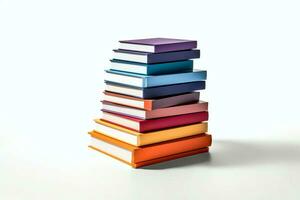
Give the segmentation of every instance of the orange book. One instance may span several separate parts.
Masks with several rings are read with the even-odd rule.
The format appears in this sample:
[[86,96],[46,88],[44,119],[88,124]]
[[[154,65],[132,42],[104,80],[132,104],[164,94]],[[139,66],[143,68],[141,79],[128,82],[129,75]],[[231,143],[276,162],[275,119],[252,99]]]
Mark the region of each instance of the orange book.
[[97,132],[93,131],[89,133],[92,138],[92,142],[90,148],[94,149],[108,155],[129,165],[135,168],[153,164],[165,161],[187,156],[205,152],[208,152],[208,146],[210,146],[212,141],[210,134],[204,134],[193,136],[183,138],[149,145],[141,147],[134,146],[112,138]]

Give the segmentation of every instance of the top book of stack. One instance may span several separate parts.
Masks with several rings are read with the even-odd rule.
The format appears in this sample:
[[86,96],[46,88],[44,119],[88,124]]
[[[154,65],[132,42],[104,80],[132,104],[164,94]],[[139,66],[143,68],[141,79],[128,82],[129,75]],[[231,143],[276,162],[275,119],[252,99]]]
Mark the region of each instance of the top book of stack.
[[113,58],[117,60],[124,60],[134,62],[151,64],[158,63],[170,62],[186,60],[191,59],[200,58],[200,50],[196,49],[197,47],[197,41],[193,40],[174,39],[164,38],[149,38],[151,39],[128,40],[123,40],[119,41],[120,43],[119,49],[114,50]]
[[160,53],[165,52],[176,51],[187,50],[197,48],[197,41],[195,40],[172,39],[169,38],[151,38],[149,39],[126,40],[122,40],[118,42],[120,42],[120,49],[145,52],[154,53]]

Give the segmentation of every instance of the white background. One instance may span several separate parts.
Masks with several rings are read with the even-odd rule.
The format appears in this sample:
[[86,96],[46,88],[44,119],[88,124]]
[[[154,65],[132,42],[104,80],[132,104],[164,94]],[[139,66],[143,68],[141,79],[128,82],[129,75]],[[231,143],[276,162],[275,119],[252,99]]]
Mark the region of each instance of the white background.
[[[196,1],[142,1],[58,0],[0,0],[0,199],[7,200],[74,199],[259,199],[300,199],[300,135],[299,55],[300,51],[299,3],[295,1]],[[209,129],[214,138],[214,143],[209,155],[196,156],[136,170],[87,148],[90,139],[86,133],[93,128],[92,119],[100,116],[100,99],[103,86],[103,69],[108,67],[112,49],[117,47],[117,41],[123,39],[144,38],[157,36],[198,40],[201,51],[201,59],[196,61],[196,67],[208,70],[207,90],[201,96],[210,103],[210,116]]]

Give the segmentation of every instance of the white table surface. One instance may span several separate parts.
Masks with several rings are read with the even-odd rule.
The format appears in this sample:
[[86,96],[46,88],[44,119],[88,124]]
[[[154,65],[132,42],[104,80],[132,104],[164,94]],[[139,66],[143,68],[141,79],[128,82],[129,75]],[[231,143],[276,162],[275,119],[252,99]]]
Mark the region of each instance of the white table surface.
[[5,200],[22,199],[94,199],[226,199],[299,199],[300,159],[299,141],[285,141],[279,140],[275,141],[240,139],[216,139],[209,154],[198,155],[167,162],[139,169],[134,169],[105,155],[87,148],[88,136],[83,133],[80,137],[82,142],[76,141],[75,137],[62,137],[58,138],[40,135],[30,136],[2,139],[0,148],[1,162],[0,168],[1,176],[0,198]]

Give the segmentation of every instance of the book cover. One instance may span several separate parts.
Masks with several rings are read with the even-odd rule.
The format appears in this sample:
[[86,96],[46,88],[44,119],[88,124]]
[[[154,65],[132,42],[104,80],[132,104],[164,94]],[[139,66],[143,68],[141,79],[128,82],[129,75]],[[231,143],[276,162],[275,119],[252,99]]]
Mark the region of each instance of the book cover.
[[142,133],[152,131],[165,129],[175,127],[192,124],[207,121],[209,116],[207,112],[200,112],[188,114],[179,115],[168,117],[144,120],[124,115],[113,113],[103,111],[101,120],[107,121],[114,124],[126,127],[126,128],[134,130]]
[[169,156],[197,150],[209,147],[212,142],[211,135],[207,134],[203,134],[199,135],[182,138],[160,143],[149,145],[142,147],[138,147],[131,145],[127,144],[123,142],[107,136],[103,134],[94,131],[89,133],[92,138],[92,143],[90,147],[105,153],[134,167],[144,165],[141,163],[156,163],[151,161]]
[[148,64],[133,62],[119,60],[113,59],[111,62],[110,69],[119,71],[123,71],[140,74],[149,75],[154,75],[167,74],[185,72],[192,71],[193,69],[193,60],[189,60],[173,62],[162,63],[154,64]]
[[122,40],[118,42],[120,42],[120,49],[148,52],[157,53],[173,51],[177,51],[190,49],[197,48],[197,41],[195,40],[176,39],[168,38],[148,38],[146,39]]
[[113,59],[129,61],[143,63],[147,63],[151,64],[158,63],[170,62],[186,60],[200,58],[200,50],[196,49],[192,50],[176,51],[172,52],[156,53],[152,53],[133,51],[123,50],[117,49],[119,50],[113,50]]
[[145,88],[151,87],[155,87],[167,85],[178,84],[190,82],[205,81],[207,76],[207,72],[204,70],[195,70],[192,72],[188,72],[172,74],[168,74],[160,75],[150,76],[139,74],[135,74],[131,73],[112,70],[106,70],[105,79],[105,81],[113,82],[115,83],[119,83],[131,86]]
[[156,98],[174,95],[192,92],[196,90],[201,90],[205,89],[205,81],[201,81],[185,83],[181,84],[168,85],[156,87],[146,88],[141,88],[120,84],[115,83],[106,81],[105,88],[106,91],[127,95],[140,98],[145,98],[147,99],[152,98]]
[[131,107],[140,108],[140,109],[149,110],[154,110],[156,109],[169,107],[182,104],[186,104],[194,102],[198,102],[200,94],[199,92],[195,92],[182,94],[171,96],[152,99],[148,99],[138,98],[126,95],[115,93],[105,91],[103,95],[103,100],[106,101]]
[[103,120],[95,119],[95,127],[94,131],[99,132],[105,135],[135,146],[142,146],[171,140],[199,134],[206,133],[208,129],[208,126],[206,122],[204,122],[188,125],[150,132],[145,133],[141,133],[118,125],[113,124]]

